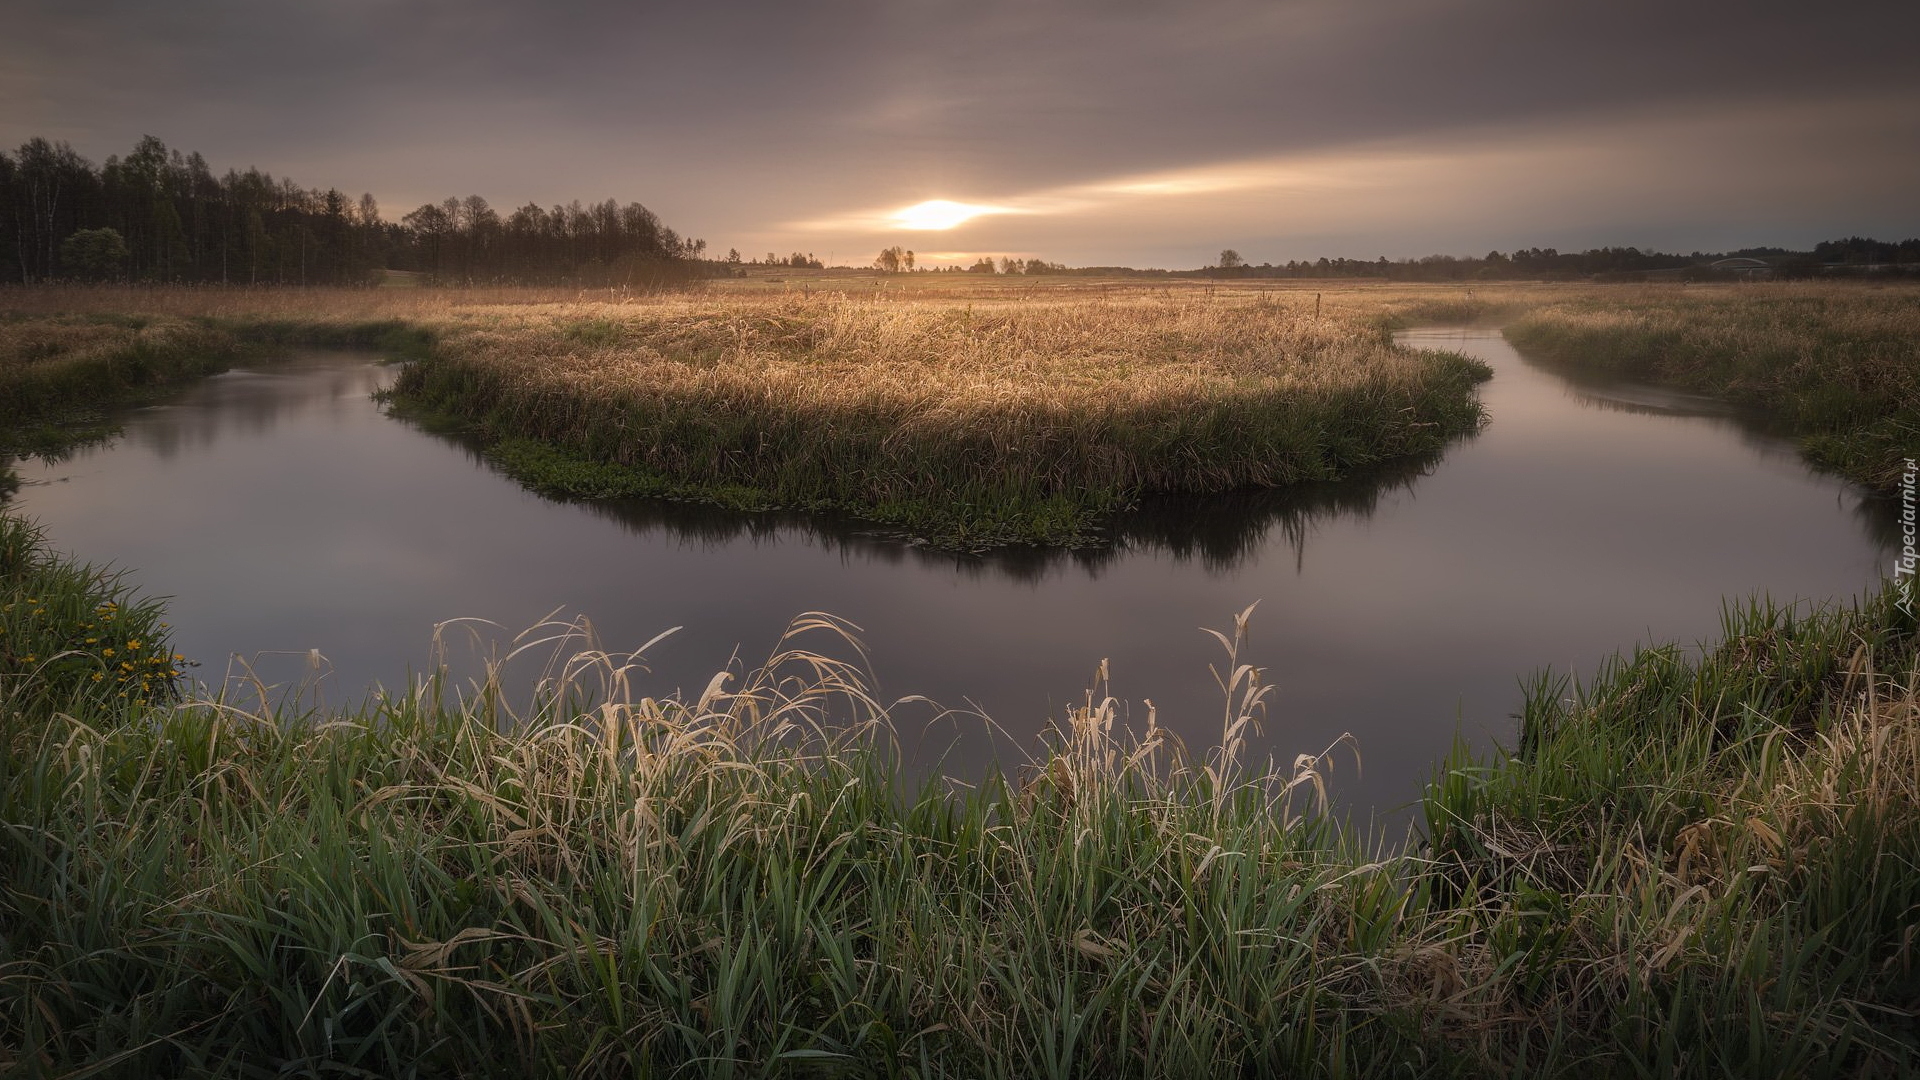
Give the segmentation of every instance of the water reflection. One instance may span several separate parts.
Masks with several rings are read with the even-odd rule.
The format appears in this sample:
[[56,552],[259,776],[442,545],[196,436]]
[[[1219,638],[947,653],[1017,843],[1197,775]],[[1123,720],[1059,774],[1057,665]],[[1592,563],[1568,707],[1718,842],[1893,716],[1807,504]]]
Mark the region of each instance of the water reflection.
[[[839,515],[770,512],[746,514],[698,504],[649,499],[605,500],[582,504],[592,513],[642,537],[659,537],[706,551],[737,544],[777,544],[803,535],[814,546],[849,559],[895,565],[909,564],[968,577],[993,576],[1034,585],[1060,573],[1080,573],[1094,579],[1118,563],[1139,556],[1165,557],[1177,563],[1197,562],[1209,574],[1229,574],[1244,560],[1280,545],[1293,552],[1296,569],[1303,565],[1307,542],[1322,522],[1341,516],[1368,518],[1388,493],[1406,490],[1436,467],[1443,455],[1436,453],[1371,466],[1342,481],[1301,484],[1287,489],[1247,491],[1201,496],[1149,496],[1135,509],[1114,517],[1101,544],[1077,548],[1008,547],[981,552],[952,551],[917,545],[881,528]],[[460,437],[442,435],[484,464],[486,458]]]
[[590,619],[604,647],[623,652],[681,626],[649,650],[641,694],[699,693],[718,668],[763,659],[798,612],[829,611],[859,625],[883,701],[917,694],[993,721],[914,706],[899,715],[914,768],[965,778],[1024,757],[1051,720],[1079,701],[1103,658],[1136,727],[1152,701],[1160,724],[1195,749],[1218,739],[1221,699],[1209,673],[1219,647],[1202,632],[1258,600],[1249,655],[1276,687],[1255,756],[1289,761],[1354,734],[1365,772],[1343,760],[1333,788],[1342,806],[1361,812],[1406,805],[1458,735],[1482,746],[1511,737],[1520,680],[1543,666],[1588,672],[1608,653],[1646,639],[1696,641],[1716,633],[1722,598],[1769,588],[1778,599],[1846,597],[1879,579],[1891,530],[1879,504],[1803,466],[1791,445],[1743,422],[1629,388],[1573,387],[1486,333],[1428,332],[1408,340],[1482,357],[1496,372],[1482,392],[1492,423],[1436,460],[1404,463],[1346,483],[1206,499],[1156,499],[1114,522],[1110,546],[1073,552],[1016,550],[971,557],[931,551],[827,519],[735,514],[676,503],[565,504],[528,494],[449,440],[384,417],[369,396],[393,374],[359,355],[313,353],[262,372],[238,372],[197,384],[169,406],[127,416],[125,439],[54,464],[30,462],[18,501],[81,558],[131,567],[145,590],[171,596],[177,646],[217,678],[237,653],[268,683],[297,686],[316,665],[331,670],[325,700],[351,701],[376,684],[400,688],[429,666],[435,625],[462,616],[491,621],[499,645],[553,613]]
[[187,453],[209,451],[230,440],[264,440],[287,422],[365,411],[373,388],[384,383],[385,367],[367,365],[365,356],[350,367],[342,366],[340,353],[314,352],[293,355],[266,368],[238,368],[196,386],[185,401],[156,405],[140,411],[141,422],[127,427],[124,435],[165,462]]
[[1654,417],[1686,417],[1719,427],[1739,440],[1752,454],[1780,469],[1817,478],[1832,485],[1835,506],[1845,508],[1856,518],[1867,539],[1884,551],[1897,551],[1903,541],[1897,500],[1869,494],[1808,464],[1789,425],[1762,412],[1704,395],[1631,381],[1615,381],[1557,364],[1514,353],[1529,368],[1562,381],[1569,399],[1591,409]]

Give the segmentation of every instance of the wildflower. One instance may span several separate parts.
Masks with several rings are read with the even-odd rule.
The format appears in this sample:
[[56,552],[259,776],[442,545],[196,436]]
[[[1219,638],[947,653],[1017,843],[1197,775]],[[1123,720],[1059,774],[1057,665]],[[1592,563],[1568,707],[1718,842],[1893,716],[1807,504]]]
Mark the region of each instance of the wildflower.
[[101,650],[103,656],[109,658],[113,657],[117,652],[109,645]]

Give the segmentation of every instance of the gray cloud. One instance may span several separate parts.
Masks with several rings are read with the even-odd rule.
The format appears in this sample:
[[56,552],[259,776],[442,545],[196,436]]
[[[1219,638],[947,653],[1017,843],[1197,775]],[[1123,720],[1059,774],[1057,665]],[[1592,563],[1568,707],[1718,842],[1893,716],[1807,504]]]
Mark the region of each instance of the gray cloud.
[[[864,243],[866,236],[809,237],[781,223],[934,197],[992,199],[1157,171],[1398,143],[1437,147],[1497,129],[1521,142],[1620,120],[1655,126],[1681,115],[1703,133],[1723,114],[1764,142],[1765,114],[1920,112],[1920,72],[1907,55],[1920,27],[1914,5],[1648,2],[1549,4],[1526,0],[1214,0],[1180,3],[1139,0],[822,0],[810,3],[515,3],[469,0],[244,3],[228,0],[69,5],[27,0],[0,41],[0,146],[38,134],[69,139],[94,158],[126,150],[142,132],[203,153],[217,166],[254,164],[310,184],[373,191],[391,208],[475,190],[502,204],[613,196],[647,202],[681,230],[745,248]],[[1676,235],[1746,228],[1759,243],[1783,211],[1774,195],[1718,208],[1651,190],[1623,171],[1616,195],[1582,177],[1580,200],[1547,201],[1535,219],[1573,234],[1623,229]],[[989,235],[1013,250],[1047,245],[1057,259],[1149,261],[1112,235],[1114,222],[1005,219]],[[1249,231],[1404,253],[1412,235],[1443,242],[1446,221],[1409,222],[1397,214],[1392,230],[1254,220]],[[1845,150],[1857,174],[1919,181],[1904,133],[1862,130]],[[1860,220],[1857,194],[1830,176],[1825,185],[1777,185],[1807,222]],[[1197,233],[1217,213],[1168,203],[1193,239],[1152,246],[1161,256],[1206,255],[1232,237]],[[1867,222],[1882,233],[1920,229],[1911,211],[1876,205]],[[1694,182],[1714,183],[1712,162],[1691,154]]]

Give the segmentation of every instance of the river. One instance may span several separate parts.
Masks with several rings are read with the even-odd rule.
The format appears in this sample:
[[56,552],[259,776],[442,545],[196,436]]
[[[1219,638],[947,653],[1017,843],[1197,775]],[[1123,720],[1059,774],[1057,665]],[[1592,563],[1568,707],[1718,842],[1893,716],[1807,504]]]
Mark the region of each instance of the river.
[[[1153,503],[1118,524],[1110,548],[965,557],[926,550],[818,518],[737,515],[667,503],[569,504],[537,497],[497,474],[459,441],[386,417],[370,397],[395,371],[360,353],[310,351],[194,384],[171,402],[128,414],[123,437],[56,463],[27,463],[18,502],[63,550],[130,570],[145,592],[170,596],[176,646],[210,685],[249,671],[302,703],[344,704],[427,670],[436,623],[475,618],[519,631],[551,614],[588,619],[607,649],[633,649],[671,627],[681,628],[649,649],[642,694],[697,693],[720,666],[764,659],[796,614],[825,611],[856,624],[884,700],[917,694],[962,712],[940,716],[920,702],[897,710],[914,768],[964,778],[1023,761],[1049,719],[1082,699],[1101,659],[1135,726],[1152,700],[1160,722],[1199,752],[1218,741],[1223,701],[1208,668],[1223,656],[1202,626],[1231,631],[1233,614],[1256,602],[1247,659],[1274,685],[1255,754],[1288,762],[1351,734],[1356,751],[1333,755],[1333,791],[1344,810],[1396,821],[1458,735],[1482,750],[1512,741],[1521,680],[1544,666],[1586,674],[1609,654],[1642,642],[1715,638],[1723,600],[1767,589],[1776,599],[1842,599],[1872,586],[1889,556],[1874,509],[1842,482],[1810,472],[1790,445],[1712,401],[1635,385],[1579,385],[1522,359],[1493,330],[1433,329],[1402,334],[1408,344],[1475,354],[1496,372],[1482,391],[1492,422],[1433,461],[1410,463],[1350,482],[1279,493]],[[852,657],[851,649],[818,634],[800,642]],[[457,656],[479,624],[449,627]]]

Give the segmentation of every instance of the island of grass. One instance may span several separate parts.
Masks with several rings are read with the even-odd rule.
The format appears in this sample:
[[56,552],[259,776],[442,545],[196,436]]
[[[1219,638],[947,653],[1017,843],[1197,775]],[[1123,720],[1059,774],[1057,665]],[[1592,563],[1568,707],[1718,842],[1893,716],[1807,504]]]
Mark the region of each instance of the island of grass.
[[1147,493],[1210,493],[1338,478],[1361,466],[1435,451],[1483,422],[1474,387],[1488,369],[1464,356],[1396,348],[1378,317],[1318,315],[1311,300],[1132,296],[1069,299],[882,300],[829,296],[700,296],[595,308],[534,306],[444,327],[428,356],[406,368],[392,394],[401,410],[467,425],[506,471],[538,490],[578,497],[652,496],[703,501],[743,509],[832,510],[944,546],[976,548],[1008,543],[1077,544],[1097,541],[1104,519]]
[[1758,284],[1729,289],[1651,289],[1577,296],[1530,310],[1505,327],[1505,337],[1529,355],[1601,377],[1637,379],[1720,396],[1774,420],[1800,439],[1806,458],[1883,496],[1895,494],[1909,459],[1920,453],[1920,289],[1907,284],[1868,288],[1857,284]]

